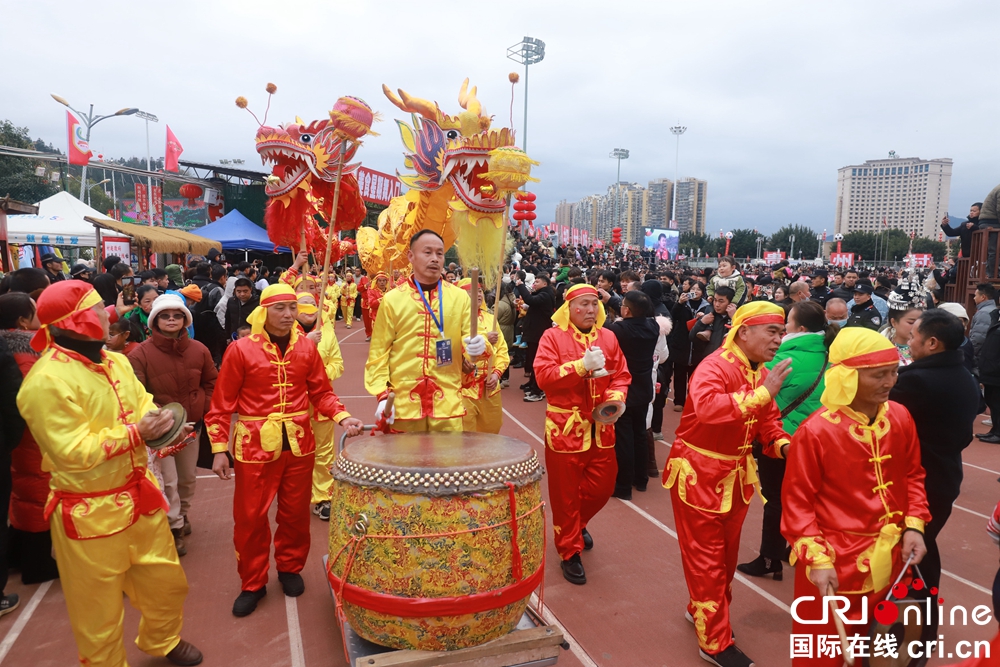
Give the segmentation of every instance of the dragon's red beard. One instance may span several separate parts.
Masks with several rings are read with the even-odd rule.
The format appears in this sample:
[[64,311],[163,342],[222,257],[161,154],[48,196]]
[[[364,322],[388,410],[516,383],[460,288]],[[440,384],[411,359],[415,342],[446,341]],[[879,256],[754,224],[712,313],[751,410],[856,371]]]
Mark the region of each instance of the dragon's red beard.
[[[321,227],[314,217],[317,212],[325,220],[331,220],[334,194],[334,183],[312,180],[312,198],[306,196],[305,192],[299,191],[289,201],[287,206],[277,200],[271,200],[266,207],[265,222],[269,239],[277,246],[287,246],[297,251],[301,248],[303,228],[305,229],[307,246],[316,258],[325,257],[327,238],[325,228]],[[367,210],[362,199],[356,178],[352,175],[343,175],[338,204],[338,211],[334,227],[336,231],[355,229],[363,222],[367,214]]]

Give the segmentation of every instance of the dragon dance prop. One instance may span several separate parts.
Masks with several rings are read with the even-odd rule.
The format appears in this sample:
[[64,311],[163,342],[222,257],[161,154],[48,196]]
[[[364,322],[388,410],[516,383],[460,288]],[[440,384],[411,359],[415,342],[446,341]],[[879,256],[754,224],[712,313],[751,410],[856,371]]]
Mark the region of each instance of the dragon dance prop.
[[[329,118],[307,122],[296,116],[295,122],[274,127],[268,126],[266,113],[256,134],[256,149],[264,164],[273,165],[264,189],[269,199],[265,212],[265,222],[269,238],[276,246],[283,245],[310,252],[325,265],[320,284],[326,284],[330,264],[355,251],[355,244],[344,241],[334,242],[334,235],[341,231],[355,229],[362,223],[367,213],[355,175],[359,163],[348,164],[354,157],[364,135],[373,134],[371,124],[380,118],[364,101],[354,97],[345,96],[338,99],[328,114]],[[277,86],[268,83],[268,107]],[[247,98],[239,97],[236,102],[238,107],[247,109]],[[325,290],[321,290],[320,309]],[[326,224],[322,228],[317,218]]]
[[370,275],[390,268],[406,271],[409,240],[418,231],[429,228],[443,237],[446,250],[456,243],[463,266],[480,268],[484,282],[491,285],[502,269],[502,257],[506,236],[506,216],[510,195],[529,181],[538,181],[529,175],[534,161],[514,145],[514,131],[508,128],[491,129],[492,120],[477,97],[477,89],[465,79],[457,99],[462,110],[456,115],[445,114],[436,103],[414,97],[402,90],[396,94],[383,84],[383,92],[396,107],[411,114],[411,124],[396,120],[406,150],[405,166],[416,173],[398,176],[409,189],[407,193],[393,199],[380,216],[378,230],[358,230],[359,257]]

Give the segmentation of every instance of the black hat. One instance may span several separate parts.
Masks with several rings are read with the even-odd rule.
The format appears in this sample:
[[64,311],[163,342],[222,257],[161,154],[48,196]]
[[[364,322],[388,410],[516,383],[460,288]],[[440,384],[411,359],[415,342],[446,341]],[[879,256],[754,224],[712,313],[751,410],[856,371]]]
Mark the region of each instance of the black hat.
[[818,268],[820,269],[816,269],[814,273],[814,277],[818,277],[827,278],[829,274],[827,270],[823,268]]
[[44,253],[40,259],[40,263],[43,265],[50,262],[62,262],[62,260],[53,253]]
[[91,267],[84,263],[81,262],[74,265],[71,270],[70,275],[74,277],[78,276],[86,272],[92,272]]
[[872,295],[874,291],[871,285],[863,283],[858,282],[853,289],[854,293],[864,293],[870,295]]

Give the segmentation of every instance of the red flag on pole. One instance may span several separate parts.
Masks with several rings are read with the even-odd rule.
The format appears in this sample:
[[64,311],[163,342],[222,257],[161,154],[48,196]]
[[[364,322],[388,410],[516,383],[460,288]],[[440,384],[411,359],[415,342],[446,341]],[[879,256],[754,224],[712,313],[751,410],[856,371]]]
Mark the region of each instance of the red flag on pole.
[[168,125],[166,127],[166,143],[164,167],[164,171],[173,172],[179,172],[178,160],[184,149]]
[[82,126],[75,116],[69,111],[67,111],[68,141],[68,161],[70,165],[87,165],[92,154],[87,141],[84,137]]

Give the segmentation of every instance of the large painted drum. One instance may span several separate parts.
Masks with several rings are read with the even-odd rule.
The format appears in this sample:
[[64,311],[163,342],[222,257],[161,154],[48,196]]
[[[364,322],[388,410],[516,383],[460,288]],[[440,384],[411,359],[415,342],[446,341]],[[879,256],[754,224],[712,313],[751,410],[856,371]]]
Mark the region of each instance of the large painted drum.
[[355,633],[373,642],[398,649],[451,650],[478,645],[512,632],[524,612],[530,593],[541,583],[545,546],[545,528],[540,486],[541,468],[533,447],[512,438],[480,433],[410,433],[358,439],[347,446],[334,465],[328,575],[339,605]]

